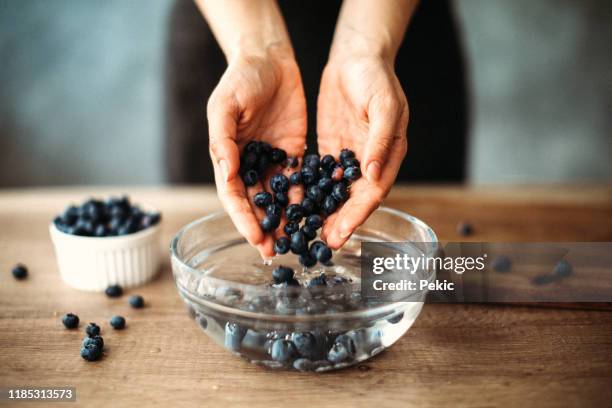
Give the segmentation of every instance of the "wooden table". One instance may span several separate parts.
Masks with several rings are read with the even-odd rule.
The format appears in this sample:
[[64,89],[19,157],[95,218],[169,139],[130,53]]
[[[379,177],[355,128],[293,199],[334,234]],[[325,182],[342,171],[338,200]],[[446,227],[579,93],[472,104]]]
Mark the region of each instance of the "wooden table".
[[[142,310],[130,310],[124,298],[108,299],[104,295],[79,292],[64,285],[59,276],[46,225],[68,202],[76,202],[92,194],[129,192],[136,201],[154,204],[164,212],[163,245],[165,250],[172,234],[187,222],[219,208],[213,189],[207,188],[75,188],[6,190],[0,192],[0,386],[75,386],[80,406],[182,406],[186,405],[270,407],[275,406],[441,406],[610,406],[612,395],[612,312],[490,305],[427,305],[411,330],[389,350],[360,366],[332,373],[319,375],[267,371],[234,357],[216,345],[189,319],[174,287],[168,265],[154,283],[130,292],[143,294],[149,306]],[[411,213],[429,223],[443,240],[461,240],[455,231],[458,221],[467,220],[474,224],[473,240],[510,241],[612,241],[612,186],[521,187],[397,187],[385,204]],[[100,322],[108,349],[104,360],[89,364],[78,357],[83,330],[71,331],[62,328],[59,316],[67,312],[77,313],[84,322]],[[9,270],[17,262],[25,262],[31,270],[29,280],[14,281]],[[112,314],[126,315],[129,327],[123,331],[111,331],[107,321]]]

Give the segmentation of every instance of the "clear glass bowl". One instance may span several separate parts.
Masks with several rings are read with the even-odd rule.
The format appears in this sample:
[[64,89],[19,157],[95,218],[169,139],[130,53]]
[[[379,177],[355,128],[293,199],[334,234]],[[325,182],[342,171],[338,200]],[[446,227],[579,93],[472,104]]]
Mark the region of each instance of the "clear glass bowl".
[[[173,239],[171,245],[171,261],[176,286],[191,316],[210,337],[221,346],[253,363],[272,368],[319,372],[341,368],[369,359],[394,343],[409,329],[421,311],[427,290],[412,292],[393,303],[361,299],[360,282],[360,266],[361,242],[410,242],[412,250],[430,257],[436,252],[437,238],[433,231],[421,221],[409,215],[392,209],[381,207],[373,213],[340,250],[334,252],[333,265],[304,268],[298,264],[296,255],[290,253],[275,257],[271,263],[264,263],[257,252],[241,237],[226,213],[217,213],[197,220],[184,227]],[[293,267],[302,286],[278,288],[272,285],[271,271],[280,264]],[[327,276],[327,286],[307,288],[305,283],[322,272]],[[418,278],[432,281],[435,277],[435,270],[420,270]]]

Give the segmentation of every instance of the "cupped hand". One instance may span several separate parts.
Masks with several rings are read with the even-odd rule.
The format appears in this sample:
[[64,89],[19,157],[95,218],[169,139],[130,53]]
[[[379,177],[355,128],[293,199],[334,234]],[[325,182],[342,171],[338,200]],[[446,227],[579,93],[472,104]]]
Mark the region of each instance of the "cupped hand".
[[[239,231],[251,245],[256,246],[264,258],[273,256],[273,236],[263,234],[259,223],[265,213],[253,204],[254,193],[270,189],[267,179],[251,187],[246,187],[239,174],[240,162],[240,153],[247,143],[254,140],[263,141],[286,151],[289,156],[302,156],[304,151],[307,120],[305,97],[299,70],[292,55],[275,55],[265,53],[259,55],[237,56],[231,60],[228,67],[210,98],[207,107],[210,140],[209,147],[213,164],[218,196]],[[299,202],[301,189],[292,189],[289,202]]]
[[406,134],[409,114],[407,100],[393,69],[393,63],[377,56],[359,55],[347,55],[331,58],[323,73],[317,107],[317,127],[319,151],[321,155],[331,154],[336,157],[342,148],[348,148],[354,151],[361,164],[362,177],[351,185],[350,198],[338,211],[326,220],[322,233],[329,246],[336,249],[343,245],[350,236],[381,203],[391,189],[407,150]]

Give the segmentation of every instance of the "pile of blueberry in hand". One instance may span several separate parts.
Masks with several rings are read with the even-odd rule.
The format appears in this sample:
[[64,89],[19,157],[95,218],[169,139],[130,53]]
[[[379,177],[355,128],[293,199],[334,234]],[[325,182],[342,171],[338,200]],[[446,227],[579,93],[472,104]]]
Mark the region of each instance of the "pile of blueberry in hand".
[[[288,177],[280,173],[274,174],[270,179],[269,185],[272,193],[266,191],[258,192],[253,198],[255,205],[264,209],[266,214],[261,222],[263,232],[272,233],[280,226],[283,212],[287,221],[283,229],[285,235],[275,242],[274,249],[277,254],[284,254],[290,251],[299,256],[299,262],[306,267],[313,267],[317,262],[328,264],[333,256],[330,248],[322,241],[309,242],[316,238],[317,230],[322,227],[324,219],[338,210],[348,198],[350,184],[361,176],[359,161],[355,157],[354,151],[343,149],[340,153],[338,162],[331,154],[321,157],[317,154],[309,154],[304,157],[302,167],[294,172]],[[299,161],[294,157],[288,157],[284,150],[275,148],[264,142],[252,141],[246,145],[241,157],[240,173],[246,187],[252,187],[259,181],[263,182],[267,171],[270,166],[283,164],[290,168],[297,168]],[[290,186],[303,185],[305,196],[300,204],[288,204],[288,193]]]
[[161,219],[161,214],[143,211],[137,206],[131,203],[127,196],[118,198],[112,197],[105,201],[90,199],[78,206],[70,206],[61,214],[54,218],[54,225],[62,232],[73,235],[95,237],[105,237],[126,235],[140,231],[159,223]]

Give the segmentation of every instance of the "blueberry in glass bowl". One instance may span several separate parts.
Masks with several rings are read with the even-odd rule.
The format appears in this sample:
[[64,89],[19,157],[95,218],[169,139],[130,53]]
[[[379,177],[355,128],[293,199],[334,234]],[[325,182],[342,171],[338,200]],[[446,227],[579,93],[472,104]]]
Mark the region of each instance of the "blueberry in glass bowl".
[[[197,220],[184,227],[172,240],[170,251],[173,274],[178,292],[186,304],[189,314],[204,331],[220,346],[252,363],[273,369],[321,372],[343,368],[371,358],[392,345],[411,327],[422,309],[427,290],[415,290],[396,301],[382,303],[361,298],[360,254],[362,242],[410,242],[418,253],[432,257],[437,249],[437,239],[433,231],[421,221],[409,215],[392,209],[381,207],[374,212],[341,249],[335,251],[333,262],[304,267],[291,251],[275,257],[271,263],[263,262],[258,253],[239,234],[226,213],[220,212]],[[422,269],[418,278],[432,282],[435,278],[435,270]]]
[[152,208],[136,205],[126,196],[109,198],[105,200],[91,198],[78,205],[71,205],[54,218],[49,227],[50,233],[54,246],[61,276],[68,285],[81,290],[102,291],[112,285],[119,285],[126,288],[138,286],[152,279],[159,269],[161,259],[159,249],[161,214]]

